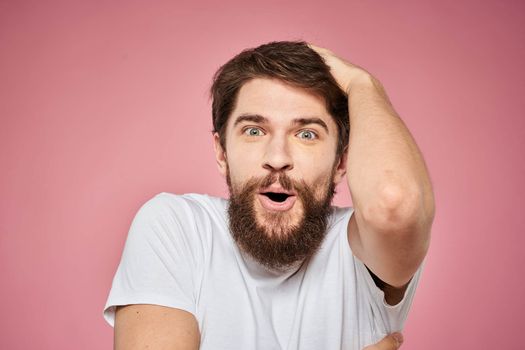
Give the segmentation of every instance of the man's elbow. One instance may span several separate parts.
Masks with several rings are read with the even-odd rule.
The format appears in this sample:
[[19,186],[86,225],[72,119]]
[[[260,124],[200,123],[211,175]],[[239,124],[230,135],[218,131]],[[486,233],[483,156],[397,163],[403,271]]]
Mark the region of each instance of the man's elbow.
[[435,206],[432,192],[424,192],[414,189],[403,189],[398,186],[389,186],[384,189],[376,202],[365,210],[363,216],[365,221],[380,232],[401,235],[410,234],[415,232],[424,233],[428,231],[433,221],[435,213]]

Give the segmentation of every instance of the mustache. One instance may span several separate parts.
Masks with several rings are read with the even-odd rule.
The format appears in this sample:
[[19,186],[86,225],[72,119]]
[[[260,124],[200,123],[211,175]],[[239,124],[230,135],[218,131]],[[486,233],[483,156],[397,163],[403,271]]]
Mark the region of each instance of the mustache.
[[299,187],[294,180],[293,180],[286,174],[282,172],[272,172],[266,176],[261,178],[257,181],[258,183],[258,187],[263,188],[269,187],[277,181],[283,189],[287,191],[291,191],[295,188]]
[[298,180],[292,179],[289,175],[282,171],[274,171],[263,176],[255,177],[257,176],[252,177],[242,185],[234,186],[231,180],[230,173],[228,172],[226,179],[231,196],[238,196],[242,193],[253,195],[257,194],[261,189],[266,188],[277,182],[285,191],[294,191],[301,200],[312,200],[313,192],[320,184],[316,183],[312,185],[308,185],[304,179]]

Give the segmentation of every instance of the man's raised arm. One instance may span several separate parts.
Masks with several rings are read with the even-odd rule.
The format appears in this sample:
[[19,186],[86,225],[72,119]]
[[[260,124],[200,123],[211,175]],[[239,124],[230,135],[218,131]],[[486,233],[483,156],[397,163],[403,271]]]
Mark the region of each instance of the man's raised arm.
[[[395,289],[406,285],[421,264],[429,246],[431,225],[434,217],[434,197],[430,179],[422,156],[412,136],[393,108],[380,82],[364,70],[334,55],[331,51],[310,45],[315,50],[322,56],[331,69],[332,74],[342,89],[347,93],[350,119],[350,134],[347,155],[347,178],[354,206],[354,214],[349,222],[348,231],[349,240],[353,253],[382,281]],[[385,290],[388,302],[389,293]]]

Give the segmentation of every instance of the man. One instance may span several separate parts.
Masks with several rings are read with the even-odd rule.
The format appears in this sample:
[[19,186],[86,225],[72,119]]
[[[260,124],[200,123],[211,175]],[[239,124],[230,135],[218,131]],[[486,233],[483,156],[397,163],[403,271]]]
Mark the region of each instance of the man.
[[[428,248],[434,212],[433,191],[423,159],[412,137],[392,107],[381,84],[366,71],[339,58],[329,51],[303,42],[275,42],[242,52],[219,69],[212,87],[215,152],[219,170],[226,178],[230,192],[230,200],[195,194],[181,195],[162,193],[149,200],[139,211],[133,222],[105,310],[105,318],[115,326],[115,348],[120,349],[157,348],[197,349],[360,349],[403,327],[421,270],[421,264]],[[335,187],[346,175],[355,208],[337,208],[330,205]],[[399,334],[395,333],[374,346],[378,349],[399,347]]]

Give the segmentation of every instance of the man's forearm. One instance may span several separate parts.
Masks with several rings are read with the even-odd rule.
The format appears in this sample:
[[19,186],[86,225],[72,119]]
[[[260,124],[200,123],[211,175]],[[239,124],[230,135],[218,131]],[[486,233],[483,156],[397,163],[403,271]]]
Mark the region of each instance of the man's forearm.
[[347,167],[348,181],[355,209],[365,219],[376,224],[380,228],[411,224],[413,220],[423,221],[432,220],[434,209],[433,195],[429,176],[422,156],[413,138],[393,108],[380,82],[364,71],[350,81],[347,89],[351,130],[350,134]]

